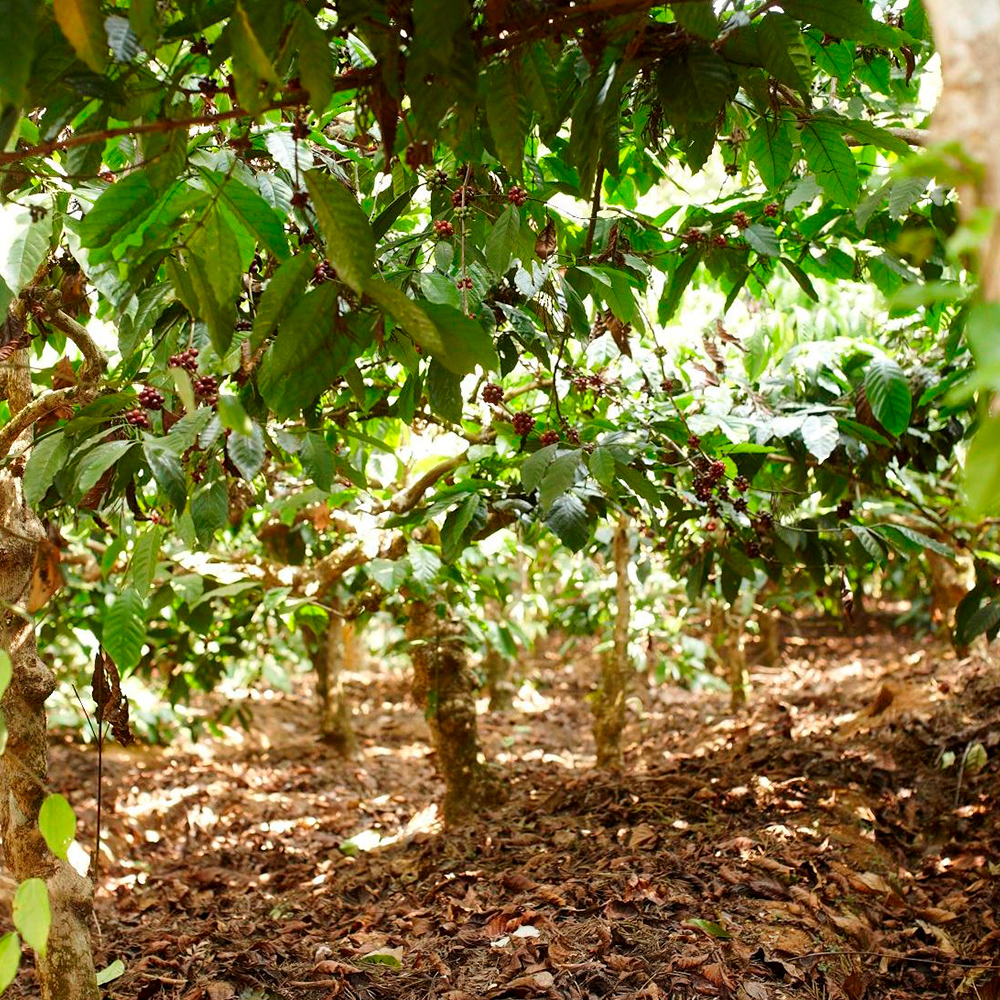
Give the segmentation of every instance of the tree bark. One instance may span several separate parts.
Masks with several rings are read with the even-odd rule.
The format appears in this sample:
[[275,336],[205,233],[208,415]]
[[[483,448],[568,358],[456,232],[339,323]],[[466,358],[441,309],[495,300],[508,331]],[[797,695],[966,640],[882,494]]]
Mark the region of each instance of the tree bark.
[[351,665],[350,660],[356,653],[353,623],[344,622],[331,613],[324,631],[318,635],[307,625],[301,626],[316,674],[316,687],[320,737],[336,754],[349,757],[357,747],[352,723],[351,705],[343,684],[343,670]]
[[723,600],[715,600],[710,612],[710,627],[709,632],[712,645],[720,661],[731,693],[730,702],[732,711],[736,712],[746,705],[748,690],[748,677],[745,647],[745,617],[731,607],[727,607]]
[[628,516],[621,514],[613,538],[613,551],[616,580],[616,612],[614,622],[612,651],[602,661],[599,682],[593,698],[594,731],[597,767],[616,769],[621,767],[623,758],[622,737],[626,720],[626,700],[631,671],[628,650],[631,610],[631,600],[628,574],[629,552]]
[[497,650],[489,648],[483,660],[486,688],[489,695],[489,707],[491,711],[506,711],[512,707],[515,693],[515,686],[510,679],[510,661]]
[[[11,655],[12,680],[0,703],[8,731],[8,741],[0,762],[0,827],[6,867],[19,882],[36,876],[47,884],[52,920],[46,955],[36,957],[42,1000],[99,1000],[88,925],[92,914],[92,881],[78,874],[69,864],[50,853],[38,829],[38,814],[47,789],[47,742],[45,702],[56,686],[54,676],[38,657],[33,622],[20,607],[29,591],[36,548],[44,533],[41,523],[22,498],[23,458],[15,458],[0,470],[0,644]],[[11,358],[4,392],[13,415],[31,400],[30,361],[27,351],[19,351]]]
[[[958,142],[964,154],[977,162],[982,172],[969,172],[969,181],[961,191],[961,208],[966,218],[982,207],[993,209],[1000,207],[1000,74],[997,70],[996,56],[1000,43],[1000,0],[923,0],[942,65],[943,89],[932,119],[932,135],[939,142]],[[996,216],[981,252],[980,266],[983,296],[988,301],[1000,300],[1000,216]]]
[[481,760],[475,701],[475,681],[467,662],[466,652],[453,622],[439,619],[432,602],[412,599],[408,605],[407,634],[413,666],[413,697],[425,713],[437,759],[437,767],[445,785],[442,813],[446,823],[455,824],[503,801],[506,796],[505,786],[493,769]]

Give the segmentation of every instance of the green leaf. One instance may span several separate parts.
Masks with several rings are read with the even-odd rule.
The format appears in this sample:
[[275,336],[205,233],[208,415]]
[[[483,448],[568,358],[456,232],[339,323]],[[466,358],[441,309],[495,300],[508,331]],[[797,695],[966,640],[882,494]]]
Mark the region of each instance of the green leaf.
[[0,22],[4,27],[4,48],[3,57],[0,61],[0,106],[8,103],[18,106],[22,104],[29,79],[35,48],[37,25],[37,15],[41,7],[36,0],[0,0]]
[[189,253],[187,257],[188,274],[197,298],[197,308],[195,315],[204,320],[208,328],[213,348],[220,357],[224,357],[231,343],[236,320],[237,302],[242,290],[243,265],[236,236],[217,206],[205,213],[198,228],[188,243]]
[[122,673],[129,672],[139,664],[146,639],[145,604],[143,599],[133,587],[128,587],[119,595],[111,606],[104,611],[101,641],[103,646]]
[[615,459],[613,454],[608,448],[597,446],[591,454],[588,465],[591,473],[599,484],[607,490],[614,483],[615,469]]
[[187,488],[186,477],[180,460],[176,452],[167,443],[157,440],[149,440],[144,443],[143,449],[146,460],[160,489],[178,513],[183,511],[187,502]]
[[549,510],[556,499],[565,494],[574,483],[579,466],[582,453],[580,450],[573,450],[556,456],[549,464],[539,486],[539,502],[543,515]]
[[974,515],[992,514],[1000,510],[1000,417],[993,416],[984,421],[977,430],[970,443],[964,469],[964,481],[967,504]]
[[203,548],[209,547],[216,532],[224,528],[228,520],[229,497],[224,482],[217,481],[205,485],[194,494],[191,503],[191,515],[198,541]]
[[912,405],[910,389],[906,377],[897,363],[885,357],[877,357],[872,360],[865,374],[864,385],[866,396],[874,414],[884,429],[891,434],[897,436],[904,432],[909,424]]
[[153,524],[148,527],[136,540],[133,551],[129,572],[129,579],[138,594],[143,598],[148,594],[154,578],[157,566],[163,530],[159,525]]
[[12,296],[17,296],[32,279],[48,253],[52,229],[52,212],[50,207],[45,209],[45,214],[35,221],[31,217],[32,207],[41,209],[51,204],[46,198],[43,204],[39,199],[32,199],[34,203],[17,204],[13,202],[0,206],[0,277]]
[[119,230],[129,228],[158,201],[160,197],[144,171],[140,170],[129,174],[107,187],[78,225],[77,229],[81,244],[85,248],[105,246]]
[[900,179],[893,181],[890,189],[888,206],[890,215],[895,218],[900,218],[906,214],[914,203],[922,196],[929,182],[928,178],[919,176]]
[[38,827],[50,851],[58,857],[65,860],[76,833],[77,820],[73,810],[67,801],[61,794],[56,793],[47,795],[40,808],[38,816]]
[[571,551],[580,551],[588,542],[590,535],[590,526],[585,506],[575,493],[570,492],[558,497],[553,503],[545,520],[547,525]]
[[883,567],[887,565],[887,557],[886,552],[875,534],[867,528],[861,525],[849,525],[849,530],[854,534],[862,548],[871,556],[876,565]]
[[718,923],[712,921],[700,918],[690,918],[684,922],[694,927],[713,937],[723,939],[730,939],[733,935]]
[[879,148],[893,152],[900,156],[908,156],[911,151],[909,144],[889,131],[862,119],[845,119],[824,114],[824,120],[828,120],[843,132],[850,134],[861,143],[874,145]]
[[521,482],[525,490],[530,493],[538,488],[549,466],[556,456],[558,449],[558,444],[552,444],[540,448],[528,457],[522,465],[520,474]]
[[427,586],[432,583],[441,567],[441,560],[434,550],[411,539],[408,544],[408,557],[414,579],[422,585]]
[[314,271],[314,262],[307,253],[301,253],[282,263],[269,280],[260,299],[250,340],[250,349],[255,352],[280,325],[300,300]]
[[335,284],[328,283],[308,292],[300,298],[282,324],[277,337],[267,350],[257,373],[257,384],[262,396],[274,410],[279,419],[287,418],[310,404],[332,384],[346,364],[364,349],[338,315],[338,293]]
[[245,480],[251,480],[259,473],[263,465],[265,454],[265,444],[262,431],[258,424],[252,424],[252,434],[246,435],[235,432],[231,434],[227,441],[226,448],[228,455]]
[[363,291],[365,282],[373,273],[374,238],[369,220],[351,193],[332,177],[319,171],[308,171],[305,179],[324,239],[327,258],[336,270],[338,277],[357,292]]
[[99,0],[53,0],[52,7],[59,28],[82,61],[97,74],[103,73],[107,59],[107,40]]
[[32,447],[30,455],[25,467],[23,478],[23,494],[25,502],[30,506],[35,506],[44,498],[57,472],[65,465],[70,449],[66,436],[62,431],[55,431],[42,438]]
[[149,51],[155,49],[159,40],[159,30],[157,4],[157,0],[130,0],[128,13],[131,26],[144,47]]
[[760,223],[754,223],[743,231],[743,235],[749,245],[757,252],[769,256],[778,256],[780,252],[777,235],[774,230]]
[[656,79],[659,95],[671,121],[711,122],[735,93],[736,82],[726,61],[709,45],[698,42],[683,49],[681,54],[661,60]]
[[828,35],[838,38],[854,40],[865,43],[893,48],[900,44],[906,37],[896,29],[871,17],[866,4],[855,3],[850,0],[782,0],[781,6],[786,13],[815,26]]
[[455,424],[460,424],[464,408],[464,402],[461,390],[461,377],[448,370],[438,359],[432,359],[428,371],[426,385],[429,403],[434,413]]
[[126,970],[125,965],[121,959],[117,959],[105,968],[97,972],[96,977],[97,984],[100,986],[112,981],[123,975]]
[[803,123],[801,127],[801,141],[806,159],[824,193],[833,201],[844,208],[853,209],[857,202],[860,189],[856,162],[839,129],[827,122],[817,120]]
[[325,440],[318,434],[311,433],[306,435],[299,456],[304,470],[316,487],[324,491],[329,491],[332,487],[333,463],[330,450]]
[[449,512],[441,529],[441,546],[442,556],[445,562],[452,562],[460,555],[464,545],[464,540],[468,529],[480,507],[481,501],[478,494],[472,494],[456,507]]
[[220,425],[224,428],[246,435],[252,434],[253,424],[238,397],[231,395],[221,395],[218,400],[217,409]]
[[790,177],[794,153],[789,128],[783,119],[765,119],[760,121],[751,133],[747,145],[747,152],[759,172],[762,181],[769,190],[774,191],[781,187]]
[[9,654],[4,650],[0,650],[0,698],[6,691],[12,678],[12,666]]
[[0,992],[4,991],[13,981],[17,974],[21,958],[21,946],[19,934],[13,932],[9,932],[0,939]]
[[330,103],[334,85],[334,64],[330,44],[331,35],[319,27],[315,18],[303,8],[298,8],[295,13],[292,35],[289,47],[297,53],[298,76],[309,95],[309,104],[316,113],[321,115]]
[[265,201],[258,192],[226,175],[210,171],[201,171],[212,192],[220,197],[249,232],[255,234],[262,246],[273,254],[280,261],[285,261],[290,255],[283,219],[274,208]]
[[461,375],[473,372],[478,364],[485,371],[498,370],[499,358],[492,338],[479,322],[465,315],[459,310],[441,303],[421,302],[420,306],[436,327],[443,347],[442,352],[434,352],[436,357],[443,365],[456,374]]
[[235,79],[238,99],[241,106],[252,112],[256,111],[266,103],[267,95],[261,88],[262,81],[274,86],[278,85],[279,79],[272,63],[256,34],[242,2],[238,2],[228,25],[228,34],[232,52],[233,75]]
[[873,525],[871,530],[877,533],[908,554],[916,554],[925,549],[929,549],[945,557],[953,560],[955,556],[953,551],[949,547],[917,530],[901,525]]
[[87,493],[98,481],[109,467],[117,463],[136,442],[125,440],[106,442],[99,445],[84,455],[77,467],[75,484],[77,492],[81,496]]
[[132,28],[128,18],[118,15],[111,15],[106,17],[104,23],[106,36],[114,61],[121,63],[128,63],[133,61],[141,50],[139,40]]
[[814,287],[810,279],[798,264],[785,257],[780,257],[779,261],[809,298],[815,302],[819,302],[819,296]]
[[800,25],[786,14],[769,13],[761,20],[758,31],[758,39],[764,67],[779,81],[802,93],[807,93],[812,79],[813,64],[804,42]]
[[689,250],[671,275],[670,284],[661,301],[658,313],[658,317],[661,323],[666,323],[674,317],[680,304],[683,294],[697,269],[701,259],[697,251]]
[[445,354],[445,347],[441,334],[432,320],[418,305],[399,289],[380,279],[370,279],[366,284],[365,291],[373,301],[399,325],[422,350],[442,358]]
[[526,122],[519,112],[521,98],[518,82],[518,74],[512,63],[507,60],[497,60],[487,68],[485,102],[486,116],[498,157],[511,176],[518,179],[522,176],[522,163],[526,134]]
[[718,35],[719,27],[718,19],[714,13],[711,0],[686,0],[686,2],[675,5],[673,9],[675,20],[691,35],[713,42]]
[[518,239],[520,227],[520,215],[515,205],[508,205],[495,222],[487,239],[484,251],[487,264],[493,274],[499,277],[505,273],[510,263],[513,251]]
[[839,443],[839,428],[836,420],[831,414],[813,415],[808,416],[803,420],[800,430],[804,443],[809,451],[821,463],[827,460]]
[[1000,602],[993,601],[976,609],[969,618],[962,631],[962,640],[965,645],[980,635],[990,631],[1000,625]]

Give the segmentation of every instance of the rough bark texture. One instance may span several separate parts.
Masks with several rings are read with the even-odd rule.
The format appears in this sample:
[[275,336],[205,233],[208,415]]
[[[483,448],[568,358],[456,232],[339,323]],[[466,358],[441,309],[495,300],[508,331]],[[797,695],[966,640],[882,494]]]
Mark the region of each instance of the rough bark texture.
[[[942,66],[943,89],[931,123],[934,137],[939,142],[959,142],[963,152],[981,165],[982,173],[978,180],[971,177],[969,183],[961,192],[961,207],[966,217],[980,207],[1000,208],[1000,76],[996,62],[1000,41],[1000,0],[924,0]],[[982,248],[980,265],[984,298],[994,301],[1000,298],[1000,219],[999,215],[994,221],[992,232]]]
[[758,627],[759,639],[759,647],[757,653],[757,661],[764,666],[772,667],[780,665],[782,652],[781,614],[778,608],[767,606],[766,600],[768,595],[776,592],[776,587],[769,581],[758,594],[755,613]]
[[[29,592],[35,550],[43,534],[42,526],[22,498],[19,459],[0,468],[0,609],[0,645],[10,653],[13,670],[12,682],[0,703],[9,732],[6,749],[0,760],[0,827],[6,867],[19,882],[35,876],[44,880],[48,888],[52,920],[46,957],[36,956],[42,1000],[99,1000],[91,948],[89,925],[92,909],[92,883],[49,852],[37,827],[38,813],[46,792],[47,748],[45,701],[56,685],[52,674],[38,657],[33,622],[20,608]],[[30,401],[29,356],[23,351],[14,354],[2,394],[8,399],[13,414]]]
[[745,617],[721,601],[716,601],[711,611],[710,618],[710,633],[712,645],[718,656],[731,692],[731,708],[734,713],[746,705],[748,690],[748,676],[745,647]]
[[597,766],[601,768],[619,768],[622,764],[622,739],[626,718],[626,700],[631,670],[628,654],[628,645],[631,605],[628,573],[629,555],[628,518],[622,514],[616,528],[613,545],[616,580],[616,611],[613,634],[613,648],[603,660],[597,689],[593,698],[594,732]]
[[317,677],[317,695],[320,737],[335,753],[348,756],[354,752],[356,744],[352,723],[350,702],[343,684],[343,670],[352,668],[351,658],[356,656],[356,646],[353,623],[347,623],[331,615],[323,632],[317,635],[308,625],[303,625],[303,633]]
[[414,600],[409,603],[407,633],[413,665],[413,694],[416,702],[425,712],[437,758],[437,767],[445,785],[445,794],[442,811],[446,823],[458,823],[503,800],[506,794],[505,786],[493,769],[479,759],[480,753],[474,692],[476,683],[467,662],[466,650],[457,635],[454,623],[440,620],[431,602]]

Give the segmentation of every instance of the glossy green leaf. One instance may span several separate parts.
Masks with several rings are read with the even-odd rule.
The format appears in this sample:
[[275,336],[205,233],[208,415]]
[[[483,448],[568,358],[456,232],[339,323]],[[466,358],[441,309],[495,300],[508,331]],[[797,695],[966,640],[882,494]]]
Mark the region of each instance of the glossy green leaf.
[[38,818],[38,827],[50,851],[59,858],[66,859],[68,850],[76,834],[77,820],[73,809],[61,794],[55,793],[46,796],[40,808]]
[[909,423],[912,405],[910,388],[905,375],[897,363],[885,357],[873,358],[865,374],[864,384],[865,392],[873,413],[883,427],[891,434],[897,436],[905,431]]
[[802,124],[800,133],[803,150],[808,163],[824,193],[837,204],[847,208],[854,208],[860,189],[856,162],[839,129],[829,123],[818,120]]
[[0,61],[0,106],[7,103],[20,106],[24,98],[35,50],[38,14],[41,7],[36,0],[0,0],[0,24],[4,24],[4,57]]
[[9,932],[0,938],[0,992],[4,991],[13,981],[17,974],[21,958],[21,945],[20,936],[15,932]]
[[[191,515],[198,540],[202,547],[208,548],[216,532],[224,528],[228,521],[229,505],[228,492],[224,483],[217,481],[201,487],[193,496],[191,502]],[[232,437],[226,446],[232,455]]]
[[461,388],[461,378],[448,369],[439,360],[433,359],[428,369],[426,384],[429,402],[433,412],[456,425],[461,422],[464,406]]
[[590,539],[590,525],[585,506],[575,493],[566,493],[554,500],[546,518],[546,524],[571,551],[580,551]]
[[260,299],[250,341],[251,351],[259,348],[295,307],[305,292],[314,270],[314,263],[308,254],[300,253],[283,263],[270,278]]
[[[9,293],[16,295],[31,281],[48,254],[52,230],[52,212],[47,199],[32,198],[31,203],[19,204],[12,202],[0,206],[0,276]],[[32,217],[32,208],[44,213],[40,216]]]
[[374,239],[368,218],[348,189],[331,177],[318,171],[309,171],[304,178],[318,218],[320,230],[323,234],[327,258],[336,270],[338,277],[356,291],[362,291],[366,280],[373,274]]
[[258,424],[253,424],[252,434],[246,435],[234,432],[228,438],[226,447],[229,457],[245,479],[251,480],[259,473],[263,465],[266,450],[262,432]]
[[32,448],[24,470],[23,483],[23,493],[25,501],[29,506],[35,506],[44,498],[57,472],[65,465],[70,449],[66,435],[61,431],[54,431],[40,439]]
[[789,179],[793,157],[793,148],[789,128],[782,119],[766,119],[760,121],[753,130],[748,141],[747,152],[755,165],[765,186],[772,191],[782,186]]
[[122,673],[129,672],[139,664],[146,639],[145,606],[143,599],[132,586],[124,590],[104,613],[101,639],[102,645]]

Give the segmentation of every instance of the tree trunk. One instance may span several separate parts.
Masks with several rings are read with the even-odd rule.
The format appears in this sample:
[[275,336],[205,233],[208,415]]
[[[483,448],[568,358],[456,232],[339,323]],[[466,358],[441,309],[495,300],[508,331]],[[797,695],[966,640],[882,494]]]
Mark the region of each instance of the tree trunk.
[[717,600],[713,604],[710,614],[710,636],[712,645],[721,663],[731,694],[731,709],[734,713],[744,707],[747,701],[748,681],[745,647],[745,618],[731,607],[727,608],[723,601]]
[[510,661],[497,650],[489,648],[485,656],[483,662],[486,686],[489,696],[489,707],[491,711],[505,711],[512,708],[516,688],[509,678],[510,670]]
[[593,729],[596,747],[596,759],[598,768],[620,768],[622,764],[622,739],[626,718],[626,700],[631,670],[628,652],[631,604],[628,573],[629,559],[628,516],[621,514],[614,536],[613,549],[616,578],[616,611],[614,623],[612,651],[602,661],[599,681],[593,700],[594,725]]
[[350,757],[356,746],[350,702],[343,685],[343,669],[352,665],[352,659],[357,657],[353,623],[342,621],[332,613],[322,634],[318,635],[307,625],[301,626],[317,677],[316,689],[319,714],[320,739],[338,754]]
[[779,666],[781,662],[782,644],[780,610],[776,607],[769,608],[766,603],[767,596],[776,592],[776,586],[769,580],[757,595],[756,606],[756,616],[759,638],[759,647],[756,660],[762,665],[772,667]]
[[[964,154],[976,160],[983,173],[969,172],[969,183],[961,190],[961,208],[967,219],[979,208],[1000,208],[1000,74],[997,70],[996,55],[1000,40],[1000,0],[924,0],[924,7],[929,18],[942,67],[943,89],[931,122],[935,138],[941,142],[959,142]],[[1000,300],[1000,214],[993,218],[992,229],[981,250],[980,266],[983,296],[988,301]]]
[[[0,760],[0,829],[7,869],[20,882],[36,876],[47,884],[52,920],[46,955],[36,957],[42,1000],[99,1000],[92,954],[89,927],[92,911],[93,883],[50,853],[37,827],[38,813],[47,790],[47,742],[45,701],[55,688],[54,676],[38,657],[33,622],[20,608],[29,591],[36,548],[44,533],[41,523],[23,501],[21,477],[24,460],[17,458],[0,469],[0,620],[0,645],[10,653],[13,678],[0,704],[8,730],[7,748]],[[5,394],[13,415],[31,399],[30,360],[26,351],[18,351],[11,359]]]
[[413,666],[413,697],[425,713],[437,759],[437,767],[446,787],[442,811],[446,824],[458,823],[504,800],[506,793],[503,783],[490,767],[481,760],[476,715],[474,678],[468,666],[465,648],[456,634],[454,623],[440,619],[429,601],[411,600],[408,606],[407,634]]

